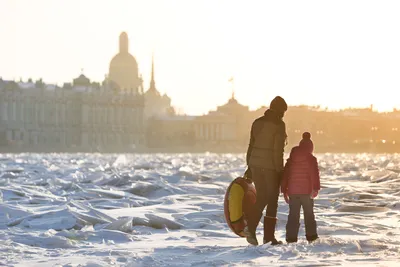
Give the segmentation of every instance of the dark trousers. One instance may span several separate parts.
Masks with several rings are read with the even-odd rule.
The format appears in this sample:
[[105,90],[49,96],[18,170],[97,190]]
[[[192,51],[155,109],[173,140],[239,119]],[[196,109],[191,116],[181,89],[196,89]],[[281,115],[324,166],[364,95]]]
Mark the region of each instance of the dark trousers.
[[314,200],[310,198],[310,195],[289,195],[289,209],[290,207],[286,229],[286,241],[291,242],[297,242],[298,233],[300,225],[300,210],[303,206],[304,220],[305,224],[306,236],[307,240],[314,240],[317,236],[317,227],[314,212],[313,210],[314,206]]
[[280,191],[280,177],[276,171],[258,168],[251,168],[253,182],[254,182],[257,193],[256,204],[252,208],[248,219],[248,223],[249,231],[255,232],[258,224],[262,216],[263,211],[267,206],[266,212],[266,216],[275,218],[277,214],[279,193]]

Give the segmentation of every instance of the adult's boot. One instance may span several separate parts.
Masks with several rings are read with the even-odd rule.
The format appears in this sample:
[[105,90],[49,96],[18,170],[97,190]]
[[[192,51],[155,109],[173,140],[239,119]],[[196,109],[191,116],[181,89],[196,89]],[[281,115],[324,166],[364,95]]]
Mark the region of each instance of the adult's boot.
[[262,212],[259,211],[256,205],[253,205],[250,210],[246,214],[247,225],[244,229],[244,233],[246,237],[247,242],[252,245],[257,246],[258,242],[256,236],[256,232],[257,226],[262,216]]
[[257,246],[258,246],[258,242],[257,240],[255,231],[253,231],[249,230],[248,226],[246,226],[243,231],[244,235],[245,234],[247,242],[252,245]]
[[278,218],[272,217],[264,216],[264,244],[271,242],[271,245],[275,245],[282,244],[284,243],[281,241],[276,240],[275,236],[274,236],[277,219]]

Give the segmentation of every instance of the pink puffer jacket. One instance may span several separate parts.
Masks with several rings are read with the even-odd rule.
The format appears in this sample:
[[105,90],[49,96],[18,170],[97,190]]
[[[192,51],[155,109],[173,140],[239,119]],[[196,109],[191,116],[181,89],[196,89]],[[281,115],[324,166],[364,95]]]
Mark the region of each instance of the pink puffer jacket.
[[310,151],[301,146],[296,146],[291,150],[290,156],[285,165],[283,177],[281,184],[281,192],[289,195],[298,194],[310,194],[314,191],[320,191],[320,178],[318,164],[316,157],[314,157]]

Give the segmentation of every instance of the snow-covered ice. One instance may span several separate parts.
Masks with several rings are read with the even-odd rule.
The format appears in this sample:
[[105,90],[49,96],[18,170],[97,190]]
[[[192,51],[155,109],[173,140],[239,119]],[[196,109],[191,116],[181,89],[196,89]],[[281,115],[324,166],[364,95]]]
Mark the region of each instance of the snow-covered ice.
[[[278,246],[262,245],[254,247],[230,231],[225,221],[223,211],[223,201],[226,188],[233,179],[243,174],[245,167],[245,154],[217,154],[205,153],[201,154],[154,154],[150,155],[74,154],[0,154],[0,266],[56,266],[61,267],[84,266],[88,267],[107,266],[246,266],[250,265],[279,266],[398,266],[400,259],[400,155],[344,154],[317,154],[320,165],[322,190],[314,203],[320,239],[312,245],[305,242],[303,220],[298,243]],[[276,237],[284,241],[288,206],[280,196]],[[262,221],[257,232],[260,243],[262,240]]]

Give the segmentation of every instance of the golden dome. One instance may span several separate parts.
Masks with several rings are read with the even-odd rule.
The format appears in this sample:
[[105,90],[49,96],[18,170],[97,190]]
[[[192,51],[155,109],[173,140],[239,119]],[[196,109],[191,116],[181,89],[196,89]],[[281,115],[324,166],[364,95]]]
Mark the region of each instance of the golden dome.
[[129,52],[129,42],[127,34],[124,32],[120,34],[119,41],[119,53],[113,57],[110,63],[109,74],[109,79],[118,85],[119,89],[137,89],[140,83],[140,80],[138,74],[138,65],[136,60]]

